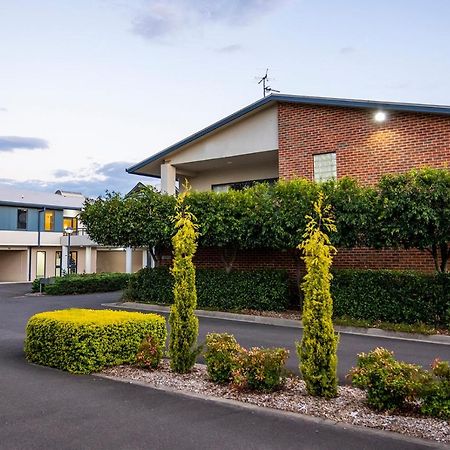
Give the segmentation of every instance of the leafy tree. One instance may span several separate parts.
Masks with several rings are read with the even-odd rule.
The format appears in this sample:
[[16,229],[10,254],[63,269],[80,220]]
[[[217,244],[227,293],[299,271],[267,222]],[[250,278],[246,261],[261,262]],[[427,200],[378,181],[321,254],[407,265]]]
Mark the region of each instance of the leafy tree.
[[335,232],[336,228],[330,214],[330,205],[324,205],[324,196],[321,192],[318,199],[314,204],[314,212],[316,217],[307,216],[308,222],[304,236],[304,241],[298,246],[304,253],[303,257],[307,270],[302,287],[304,294],[303,313],[302,317],[304,329],[301,343],[297,345],[297,351],[300,361],[300,369],[306,384],[307,390],[311,395],[329,398],[337,396],[337,350],[338,338],[334,331],[332,320],[332,298],[330,292],[330,282],[332,278],[330,271],[333,255],[337,251],[332,245],[326,232]]
[[372,247],[391,247],[416,248],[427,251],[432,255],[437,272],[447,272],[450,253],[449,245],[450,239],[450,171],[446,169],[437,169],[425,168],[418,170],[413,170],[403,174],[387,175],[382,178],[378,185],[378,207],[379,211],[378,224],[378,233],[374,235]]
[[198,320],[194,313],[197,303],[197,297],[195,281],[195,268],[192,260],[197,248],[197,240],[198,234],[195,216],[189,211],[189,206],[185,204],[185,199],[188,194],[187,190],[177,198],[175,224],[176,232],[172,239],[174,256],[172,272],[174,279],[174,303],[171,307],[169,322],[171,327],[169,349],[172,370],[179,373],[187,373],[192,369],[199,351],[196,345],[198,334]]

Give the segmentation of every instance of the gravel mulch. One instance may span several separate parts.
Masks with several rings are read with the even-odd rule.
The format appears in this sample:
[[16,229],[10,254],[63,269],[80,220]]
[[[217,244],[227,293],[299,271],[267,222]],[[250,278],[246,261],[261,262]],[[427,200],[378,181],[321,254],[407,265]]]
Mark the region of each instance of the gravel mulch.
[[339,422],[397,432],[407,435],[436,441],[444,443],[450,443],[450,423],[444,420],[410,415],[399,415],[373,412],[365,403],[365,394],[362,390],[348,386],[339,386],[339,397],[329,400],[311,397],[307,394],[304,382],[298,377],[288,378],[283,389],[271,394],[237,391],[228,386],[215,384],[208,380],[205,365],[196,364],[192,372],[188,374],[181,375],[171,372],[168,360],[163,360],[158,370],[151,371],[130,366],[121,366],[105,369],[102,374],[108,376],[118,377],[128,381],[140,381],[156,387],[166,387],[182,391],[230,399],[265,407],[311,415]]

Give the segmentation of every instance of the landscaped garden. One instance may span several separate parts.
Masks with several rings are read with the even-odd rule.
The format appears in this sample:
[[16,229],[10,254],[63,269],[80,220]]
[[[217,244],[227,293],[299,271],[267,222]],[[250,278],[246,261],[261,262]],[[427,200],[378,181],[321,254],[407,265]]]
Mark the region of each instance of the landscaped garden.
[[[200,298],[215,308],[225,292],[225,288],[214,287],[215,277],[200,282],[193,261],[202,230],[196,217],[190,193],[186,191],[176,199],[174,225],[174,233],[170,233],[173,250],[173,265],[170,274],[161,270],[145,271],[135,277],[129,289],[150,289],[149,276],[161,277],[157,291],[163,291],[165,303],[171,303],[169,345],[166,353],[165,341],[166,337],[165,321],[161,316],[126,312],[75,310],[42,313],[32,317],[27,326],[25,353],[30,361],[78,373],[102,372],[106,376],[118,377],[123,380],[143,380],[155,385],[220,397],[362,425],[394,431],[450,443],[450,367],[447,361],[434,361],[430,370],[396,360],[393,354],[384,349],[375,349],[370,353],[358,355],[358,364],[348,375],[353,386],[339,386],[336,372],[338,337],[333,328],[333,302],[343,291],[340,308],[365,318],[380,317],[413,322],[424,320],[431,314],[433,323],[448,323],[448,283],[448,275],[431,276],[407,275],[403,278],[381,273],[371,274],[370,283],[356,273],[345,274],[333,287],[330,269],[336,251],[332,237],[338,230],[328,198],[321,191],[312,199],[310,209],[305,213],[302,233],[296,245],[301,253],[307,271],[300,288],[303,294],[303,336],[297,347],[301,378],[288,373],[285,366],[289,351],[283,348],[244,348],[229,334],[209,334],[203,346],[198,341],[198,320],[194,313]],[[229,309],[246,307],[250,301],[254,309],[271,307],[275,298],[285,301],[286,285],[282,274],[273,272],[271,278],[260,275],[236,275],[236,299],[229,300]],[[252,284],[257,294],[244,284],[250,276],[258,277],[263,287],[259,292],[257,284]],[[199,355],[204,355],[206,366],[195,364]],[[383,290],[391,294],[388,299],[378,297]],[[111,197],[116,207],[119,203],[117,198]],[[359,305],[360,299],[365,296],[364,305]],[[217,278],[232,274],[226,271]],[[422,289],[430,290],[428,297]],[[387,279],[392,286],[384,286]]]

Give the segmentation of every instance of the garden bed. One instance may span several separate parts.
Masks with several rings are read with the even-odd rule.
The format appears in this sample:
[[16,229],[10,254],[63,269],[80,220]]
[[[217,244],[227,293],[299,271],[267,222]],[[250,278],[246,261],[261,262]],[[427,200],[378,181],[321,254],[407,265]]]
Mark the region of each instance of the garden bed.
[[339,386],[339,397],[330,400],[309,396],[306,391],[304,382],[298,377],[288,378],[283,389],[270,394],[234,390],[227,385],[219,385],[209,381],[205,365],[196,364],[191,373],[182,375],[173,373],[170,369],[168,360],[164,360],[158,370],[151,371],[130,366],[119,366],[105,369],[101,373],[107,377],[117,377],[126,381],[139,381],[155,387],[165,387],[181,391],[235,400],[259,406],[319,417],[339,422],[397,432],[410,436],[432,440],[444,443],[450,443],[450,425],[447,421],[433,418],[428,418],[410,413],[405,415],[382,413],[376,413],[367,406],[365,392],[359,389],[348,386]]

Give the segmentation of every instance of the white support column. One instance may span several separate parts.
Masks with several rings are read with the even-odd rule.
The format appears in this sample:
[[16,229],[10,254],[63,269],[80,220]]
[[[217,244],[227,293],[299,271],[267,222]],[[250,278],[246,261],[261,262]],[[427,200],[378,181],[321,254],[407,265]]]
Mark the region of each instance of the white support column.
[[68,272],[68,246],[62,246],[61,257],[61,268],[62,274],[67,274]]
[[166,162],[161,165],[161,192],[166,193],[170,195],[175,195],[176,191],[176,169],[168,162]]
[[85,273],[89,274],[92,273],[92,248],[91,246],[87,246],[85,249]]
[[128,273],[132,273],[132,249],[131,247],[127,247],[126,250],[126,263],[125,272]]
[[148,264],[148,251],[145,247],[142,251],[142,268],[146,268]]

